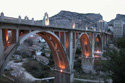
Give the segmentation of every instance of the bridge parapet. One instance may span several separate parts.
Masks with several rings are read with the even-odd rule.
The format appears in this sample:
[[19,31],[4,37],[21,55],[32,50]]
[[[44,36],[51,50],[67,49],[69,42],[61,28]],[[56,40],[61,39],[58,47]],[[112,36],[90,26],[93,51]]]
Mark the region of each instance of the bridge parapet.
[[39,27],[37,26],[42,27],[48,28],[46,27],[53,28],[58,28],[65,29],[69,30],[67,29],[71,30],[76,31],[76,30],[86,32],[90,32],[103,33],[110,35],[112,34],[105,31],[97,31],[95,28],[91,30],[87,29],[89,28],[83,29],[85,28],[82,29],[74,28],[75,26],[74,21],[72,27],[60,27],[62,26],[59,27],[51,25],[52,24],[45,26],[47,25],[43,24],[43,21],[35,21],[34,18],[30,19],[26,16],[25,17],[23,20],[20,15],[18,18],[9,17],[5,16],[3,12],[2,11],[0,18],[0,23],[7,23],[11,24],[24,25],[32,26]]
[[34,18],[33,18],[30,20],[26,15],[24,19],[22,19],[20,15],[18,18],[10,17],[5,16],[3,12],[2,11],[0,18],[0,22],[11,23],[21,24],[34,25],[41,25],[42,27],[42,22],[34,21]]

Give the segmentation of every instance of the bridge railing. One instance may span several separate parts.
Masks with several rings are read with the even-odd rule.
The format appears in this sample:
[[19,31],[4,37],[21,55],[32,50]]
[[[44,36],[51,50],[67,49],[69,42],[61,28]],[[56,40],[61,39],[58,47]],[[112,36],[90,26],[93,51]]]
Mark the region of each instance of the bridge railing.
[[36,26],[48,28],[53,28],[64,29],[76,31],[74,30],[78,31],[89,32],[104,33],[110,35],[111,35],[111,33],[104,31],[96,31],[95,29],[91,29],[90,31],[90,29],[82,28],[83,29],[79,28],[81,29],[77,28],[68,27],[64,27],[58,26],[60,27],[52,25],[46,26],[42,24],[42,21],[35,21],[33,17],[31,20],[26,16],[25,17],[23,20],[20,15],[18,18],[8,17],[3,14],[5,13],[1,13],[0,18],[0,23],[7,23],[11,24],[9,23],[14,24],[23,25]]

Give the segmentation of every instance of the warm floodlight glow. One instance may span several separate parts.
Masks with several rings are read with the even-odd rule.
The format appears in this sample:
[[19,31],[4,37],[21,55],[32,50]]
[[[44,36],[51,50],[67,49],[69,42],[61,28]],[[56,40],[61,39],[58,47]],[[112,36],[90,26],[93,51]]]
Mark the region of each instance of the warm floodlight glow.
[[46,26],[50,25],[48,13],[47,15],[47,11],[44,15],[43,21],[43,25],[47,25]]
[[66,48],[68,48],[69,47],[69,43],[67,41],[66,43]]
[[86,30],[88,30],[88,27],[86,27]]
[[87,40],[83,42],[85,43],[83,44],[87,45],[88,44]]
[[45,25],[47,26],[51,23],[49,23],[49,20],[48,17],[45,21]]
[[99,58],[101,56],[98,55],[94,55],[95,58]]
[[6,42],[8,42],[8,32],[6,35]]
[[59,66],[61,69],[65,69],[67,67],[63,64],[59,64]]
[[89,56],[89,52],[85,52],[85,57],[88,58]]
[[98,54],[99,54],[103,53],[102,52],[98,50],[96,51],[94,52]]
[[64,70],[60,70],[61,74],[63,71]]
[[94,31],[96,31],[96,28],[94,28]]
[[75,25],[76,27],[75,23],[73,23],[72,28],[75,29]]
[[96,38],[96,42],[99,42],[99,38]]

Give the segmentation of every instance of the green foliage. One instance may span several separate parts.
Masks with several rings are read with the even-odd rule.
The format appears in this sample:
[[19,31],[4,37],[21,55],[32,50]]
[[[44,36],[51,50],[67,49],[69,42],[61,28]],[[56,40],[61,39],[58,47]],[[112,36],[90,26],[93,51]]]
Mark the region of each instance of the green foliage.
[[0,83],[13,83],[13,82],[5,77],[1,76],[3,77],[0,77]]
[[125,38],[119,38],[115,40],[115,43],[118,48],[125,48]]
[[125,39],[120,38],[117,40],[115,40],[115,44],[119,47],[119,50],[117,50],[113,48],[108,48],[106,52],[103,54],[104,56],[107,60],[102,61],[102,66],[101,70],[107,73],[107,75],[111,77],[113,81],[113,83],[125,83]]
[[101,63],[101,61],[99,60],[95,60],[94,67],[95,70],[98,74],[100,70],[101,72],[101,66],[102,68]]
[[74,70],[75,68],[76,72],[81,73],[83,73],[83,71],[81,67],[81,60],[79,58],[76,62],[75,60],[74,66]]
[[49,73],[50,73],[50,69],[46,66],[42,64],[41,64],[38,62],[34,60],[27,62],[23,64],[23,67],[30,73],[35,77],[37,78],[41,78],[48,77]]

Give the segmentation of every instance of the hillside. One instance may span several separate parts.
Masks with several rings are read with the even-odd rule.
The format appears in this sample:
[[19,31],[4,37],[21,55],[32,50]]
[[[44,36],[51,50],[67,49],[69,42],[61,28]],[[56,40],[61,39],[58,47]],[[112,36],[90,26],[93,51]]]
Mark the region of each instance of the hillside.
[[117,14],[114,20],[113,18],[112,20],[107,23],[110,25],[112,25],[115,20],[123,20],[121,21],[125,22],[125,15],[121,14]]
[[51,17],[50,18],[50,26],[63,27],[69,27],[67,28],[71,27],[73,22],[77,23],[76,24],[76,28],[83,28],[87,25],[97,22],[97,21],[102,19],[102,15],[98,14],[91,13],[83,14],[74,12],[66,11],[60,11],[59,13]]

